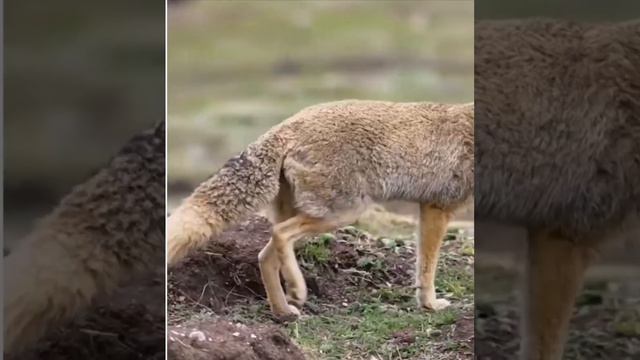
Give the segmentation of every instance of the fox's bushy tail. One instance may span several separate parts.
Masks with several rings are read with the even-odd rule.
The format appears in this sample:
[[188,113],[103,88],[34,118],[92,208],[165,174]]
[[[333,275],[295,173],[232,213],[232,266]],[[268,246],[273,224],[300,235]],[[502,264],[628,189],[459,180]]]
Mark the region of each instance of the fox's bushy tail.
[[256,212],[275,198],[278,192],[281,170],[285,152],[285,141],[278,135],[273,132],[269,132],[252,144],[244,151],[226,162],[218,172],[197,187],[191,195],[177,208],[172,212],[167,221],[167,263],[172,266],[192,251],[202,247],[214,236],[218,235],[227,227],[233,225],[252,213]]
[[99,258],[91,248],[92,238],[74,235],[72,241],[77,247],[70,251],[65,245],[69,245],[69,240],[59,240],[68,234],[46,230],[37,231],[24,241],[5,258],[4,291],[4,322],[3,333],[5,354],[17,355],[27,350],[46,334],[53,329],[87,308],[99,293],[108,294],[114,289],[118,281],[124,278],[125,271],[120,267],[114,257]]

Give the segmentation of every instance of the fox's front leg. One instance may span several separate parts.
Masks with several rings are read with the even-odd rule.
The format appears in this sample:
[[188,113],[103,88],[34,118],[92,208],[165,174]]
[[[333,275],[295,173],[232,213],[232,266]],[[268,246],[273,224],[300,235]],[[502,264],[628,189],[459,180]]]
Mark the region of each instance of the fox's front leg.
[[417,242],[416,271],[417,301],[419,307],[431,310],[438,310],[446,308],[450,303],[445,299],[437,299],[435,291],[435,277],[440,249],[451,216],[451,212],[440,209],[427,204],[421,204],[420,209],[420,221],[419,238]]
[[530,233],[529,238],[527,270],[525,271],[524,316],[521,327],[521,360],[562,360],[563,350],[567,337],[569,321],[571,316],[577,294],[582,286],[584,275],[594,253],[593,248],[580,244],[556,234],[539,231]]

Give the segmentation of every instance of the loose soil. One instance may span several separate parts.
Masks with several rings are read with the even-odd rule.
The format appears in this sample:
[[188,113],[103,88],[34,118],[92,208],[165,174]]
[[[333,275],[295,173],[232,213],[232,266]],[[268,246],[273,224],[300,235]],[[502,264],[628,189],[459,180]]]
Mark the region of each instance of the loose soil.
[[305,358],[301,350],[295,346],[284,332],[274,326],[249,326],[220,319],[209,319],[204,321],[192,322],[186,325],[180,325],[170,326],[168,330],[168,353],[170,359],[207,360],[296,360]]

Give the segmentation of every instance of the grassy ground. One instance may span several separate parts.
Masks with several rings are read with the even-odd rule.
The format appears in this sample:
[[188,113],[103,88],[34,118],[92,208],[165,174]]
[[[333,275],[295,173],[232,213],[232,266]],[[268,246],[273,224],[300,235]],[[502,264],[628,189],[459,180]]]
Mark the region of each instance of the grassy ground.
[[[382,241],[377,241],[356,228],[348,228],[341,231],[362,239],[355,248],[362,256],[353,268],[342,269],[347,275],[345,287],[331,297],[343,301],[329,302],[315,298],[309,305],[312,314],[295,323],[287,325],[288,334],[307,352],[323,359],[384,359],[451,358],[447,352],[470,352],[469,342],[460,344],[454,334],[456,323],[469,314],[473,301],[473,280],[469,268],[472,252],[472,243],[466,240],[447,244],[447,251],[443,256],[443,264],[437,284],[441,294],[454,302],[456,306],[437,313],[426,314],[415,308],[414,290],[407,285],[408,277],[397,277],[397,261],[406,261],[411,264],[415,247],[413,242],[386,238]],[[298,253],[307,272],[320,276],[330,263],[332,252],[329,246],[335,237],[328,234],[308,242]],[[247,321],[260,320],[264,306],[254,313],[255,306],[240,310],[239,320]]]
[[[352,289],[345,288],[345,301],[338,304],[315,303],[319,315],[310,317],[287,327],[290,335],[305,349],[323,359],[440,359],[448,359],[465,354],[470,356],[471,346],[467,339],[462,342],[458,342],[464,335],[456,334],[456,325],[467,321],[472,324],[469,311],[473,302],[473,286],[472,275],[459,265],[468,263],[469,258],[460,247],[450,246],[443,260],[444,265],[438,280],[438,288],[442,291],[441,295],[453,300],[455,306],[437,313],[425,314],[415,309],[414,291],[409,287],[397,284],[378,284],[380,288],[366,289],[358,286]],[[364,281],[374,281],[375,272],[387,272],[389,265],[384,259],[387,247],[382,250],[373,248],[369,251],[380,254],[370,258],[365,257],[360,265],[361,269],[354,269],[354,277],[361,276]],[[413,252],[413,244],[406,243],[401,245],[393,245],[393,251]]]
[[[249,326],[271,324],[280,328],[302,350],[308,359],[471,359],[473,347],[473,239],[458,229],[452,229],[444,243],[437,281],[438,295],[451,300],[452,306],[440,312],[430,313],[416,309],[413,285],[415,253],[414,238],[406,223],[399,227],[389,226],[384,234],[372,234],[361,230],[366,224],[360,223],[329,234],[324,234],[308,241],[296,251],[310,290],[310,298],[303,310],[303,317],[294,323],[280,324],[272,319],[254,268],[258,247],[254,251],[234,250],[241,257],[223,256],[224,260],[210,260],[216,254],[229,254],[229,249],[210,248],[208,258],[198,261],[200,278],[207,281],[196,280],[191,290],[177,277],[170,278],[170,323],[174,325],[220,318]],[[227,283],[209,277],[215,271],[224,271],[224,279],[235,278]],[[195,263],[185,265],[193,272]],[[219,268],[230,263],[234,263],[233,267]]]

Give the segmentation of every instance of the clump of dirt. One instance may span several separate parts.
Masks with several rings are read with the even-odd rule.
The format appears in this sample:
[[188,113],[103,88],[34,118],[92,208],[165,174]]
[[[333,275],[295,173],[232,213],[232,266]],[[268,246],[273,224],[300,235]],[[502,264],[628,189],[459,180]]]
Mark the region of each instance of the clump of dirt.
[[85,315],[50,334],[28,352],[17,356],[5,357],[6,359],[35,360],[39,359],[58,360],[113,359],[130,360],[139,359],[160,360],[165,358],[165,327],[164,296],[163,276],[147,279],[142,282],[122,288],[106,301],[97,304],[87,311]]
[[461,343],[467,343],[469,346],[469,348],[473,348],[474,343],[475,331],[475,325],[473,316],[468,316],[460,319],[455,323],[454,330],[454,338]]
[[170,359],[183,360],[295,360],[305,359],[304,355],[281,330],[272,325],[262,326],[249,326],[220,319],[210,319],[203,321],[191,322],[184,325],[171,326],[168,330],[168,354]]

